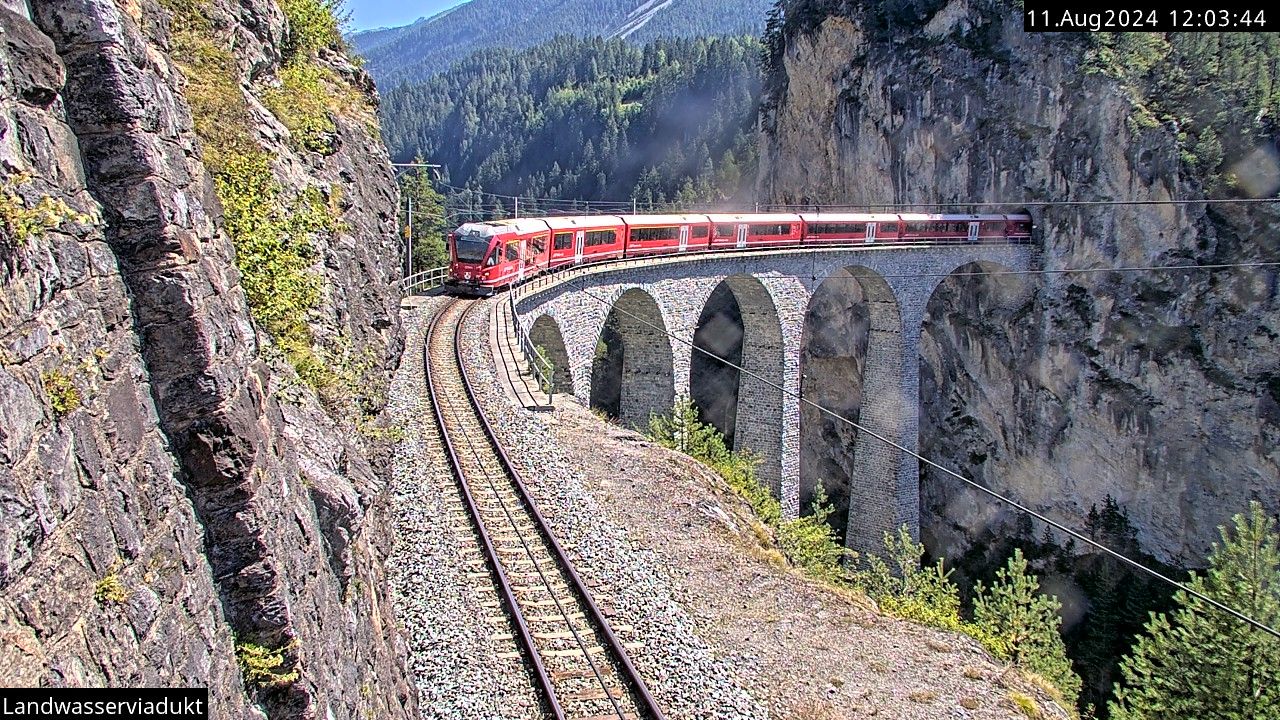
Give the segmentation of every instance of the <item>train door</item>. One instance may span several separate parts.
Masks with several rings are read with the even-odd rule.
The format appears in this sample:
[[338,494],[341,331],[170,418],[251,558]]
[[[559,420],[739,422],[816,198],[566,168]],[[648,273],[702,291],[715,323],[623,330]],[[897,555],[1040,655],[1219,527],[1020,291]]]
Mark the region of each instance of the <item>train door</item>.
[[968,225],[968,242],[973,243],[978,242],[979,231],[980,223],[976,221],[971,221]]
[[686,225],[680,227],[679,242],[679,252],[685,252],[687,249],[690,231],[689,227]]
[[582,263],[584,255],[584,245],[585,231],[576,231],[575,240],[575,264],[579,264]]
[[877,223],[871,222],[866,224],[865,233],[865,242],[870,243],[875,241]]
[[747,247],[747,243],[748,225],[744,224],[739,224],[737,227],[737,235],[736,246],[739,250]]
[[523,281],[525,276],[525,265],[527,261],[529,251],[527,238],[521,238],[518,243],[518,260],[516,268],[516,276],[517,281]]

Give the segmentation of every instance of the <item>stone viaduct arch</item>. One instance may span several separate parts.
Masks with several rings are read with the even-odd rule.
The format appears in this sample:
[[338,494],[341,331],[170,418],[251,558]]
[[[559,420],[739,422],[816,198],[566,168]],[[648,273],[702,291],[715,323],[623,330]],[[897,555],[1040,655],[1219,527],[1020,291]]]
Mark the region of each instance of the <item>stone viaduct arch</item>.
[[[761,457],[758,478],[778,496],[781,490],[782,464],[782,441],[778,420],[782,413],[784,370],[785,364],[781,322],[770,292],[759,279],[745,274],[735,274],[724,279],[713,288],[699,314],[704,318],[706,305],[719,289],[726,291],[733,297],[741,322],[741,365],[746,372],[738,373],[738,381],[731,400],[736,406],[734,425],[734,450],[750,449]],[[690,376],[689,394],[697,398],[695,385],[699,379]],[[696,365],[700,352],[689,347],[691,366]],[[738,331],[738,326],[725,330]]]
[[[782,391],[740,384],[740,414],[754,426],[740,445],[765,453],[777,448],[777,492],[787,517],[799,514],[800,345],[807,311],[814,291],[825,278],[846,268],[854,275],[867,298],[871,328],[866,355],[860,424],[911,451],[917,449],[919,422],[919,360],[922,322],[931,295],[944,278],[968,263],[984,262],[1015,270],[1031,269],[1035,251],[1032,246],[959,244],[922,247],[880,246],[739,253],[729,255],[663,258],[566,271],[517,289],[516,310],[526,324],[548,316],[561,327],[575,396],[589,403],[594,352],[609,314],[619,307],[660,322],[671,337],[632,326],[632,345],[645,348],[623,375],[634,384],[657,379],[648,392],[633,387],[624,422],[643,425],[650,409],[665,412],[677,395],[688,393],[692,346],[700,314],[717,285],[728,281],[739,304],[752,308],[750,329],[744,308],[744,366],[747,362],[746,335],[759,337],[755,360],[766,373],[780,372]],[[905,524],[919,537],[919,463],[914,457],[860,432],[855,443],[855,486],[851,491],[848,546],[858,551],[878,551],[882,532]],[[770,335],[766,324],[771,315],[776,318],[777,335]]]
[[534,346],[542,349],[553,368],[552,384],[555,392],[573,394],[573,380],[570,370],[570,363],[562,333],[557,323],[552,317],[543,315],[529,329],[530,340]]

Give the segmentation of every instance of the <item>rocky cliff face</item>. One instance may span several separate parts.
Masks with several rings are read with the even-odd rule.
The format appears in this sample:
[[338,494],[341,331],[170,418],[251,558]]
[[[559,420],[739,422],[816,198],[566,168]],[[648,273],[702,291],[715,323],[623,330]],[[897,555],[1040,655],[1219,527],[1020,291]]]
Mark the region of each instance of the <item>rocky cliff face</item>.
[[[1092,505],[1110,493],[1127,509],[1145,547],[1164,560],[1201,561],[1220,524],[1255,498],[1280,511],[1274,488],[1280,472],[1280,360],[1273,350],[1280,324],[1275,267],[1211,271],[1051,273],[1018,280],[994,276],[949,278],[933,299],[922,353],[921,452],[1077,528]],[[858,12],[828,18],[810,32],[788,37],[763,122],[761,196],[774,202],[881,203],[984,201],[1120,200],[1144,202],[1203,197],[1205,191],[1181,159],[1176,122],[1145,122],[1131,90],[1104,75],[1084,71],[1079,39],[1023,33],[1018,12],[956,0],[943,5],[915,29],[876,33]],[[1272,207],[1192,204],[1032,207],[1045,270],[1275,261],[1277,216]],[[921,479],[926,540],[939,552],[957,556],[982,534],[1011,532],[1015,517],[969,490],[928,471]],[[1242,178],[1274,175],[1274,152],[1266,149],[1226,161]],[[837,306],[810,334],[819,335],[849,323]],[[1241,183],[1259,194],[1275,193],[1264,183]],[[848,380],[830,376],[828,392]]]
[[[221,205],[205,163],[209,145],[197,135],[185,78],[170,58],[173,15],[153,1],[77,0],[0,10],[0,175],[4,175],[0,243],[0,560],[0,665],[5,683],[67,685],[208,685],[218,717],[415,717],[417,704],[404,676],[403,647],[381,579],[389,541],[378,499],[387,472],[373,442],[348,415],[304,384],[251,314]],[[307,317],[316,343],[335,364],[359,357],[344,373],[365,388],[360,426],[376,422],[380,398],[402,345],[392,281],[397,268],[393,221],[396,193],[384,149],[364,124],[336,118],[328,153],[300,151],[285,127],[257,100],[255,87],[277,72],[289,28],[274,2],[203,3],[223,46],[236,47],[231,82],[251,109],[253,134],[283,195],[319,186],[341,222],[311,234],[311,268],[324,300]],[[371,84],[334,52],[321,60],[371,94]],[[281,653],[279,663],[268,658],[254,673],[251,645]]]

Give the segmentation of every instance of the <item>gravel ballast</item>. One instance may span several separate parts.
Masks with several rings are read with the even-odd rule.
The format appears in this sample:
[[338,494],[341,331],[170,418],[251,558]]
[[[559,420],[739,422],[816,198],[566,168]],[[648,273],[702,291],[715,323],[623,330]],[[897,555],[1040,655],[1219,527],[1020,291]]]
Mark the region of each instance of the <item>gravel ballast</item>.
[[397,619],[409,641],[411,670],[417,686],[423,717],[444,719],[541,718],[528,676],[518,659],[498,657],[516,650],[511,642],[492,639],[502,630],[487,620],[502,613],[481,603],[497,600],[491,585],[467,575],[477,569],[466,564],[475,557],[473,534],[459,531],[459,495],[445,456],[428,397],[423,366],[424,337],[431,318],[450,298],[430,298],[422,308],[402,310],[407,348],[389,394],[389,409],[394,423],[405,435],[397,445],[392,486],[392,511],[397,537],[388,567],[396,604]]

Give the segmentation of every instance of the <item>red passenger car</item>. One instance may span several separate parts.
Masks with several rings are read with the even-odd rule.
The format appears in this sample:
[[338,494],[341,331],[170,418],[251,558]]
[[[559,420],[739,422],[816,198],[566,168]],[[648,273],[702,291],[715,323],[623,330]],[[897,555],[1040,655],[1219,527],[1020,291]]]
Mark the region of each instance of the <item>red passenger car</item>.
[[800,215],[786,214],[714,214],[707,216],[713,227],[710,249],[742,249],[786,246],[799,244],[802,234],[802,224]]
[[803,245],[891,242],[898,240],[900,232],[899,216],[894,214],[850,213],[821,213],[800,215],[804,222]]
[[549,266],[554,268],[572,264],[578,264],[623,257],[626,236],[625,227],[621,218],[614,216],[567,216],[546,218],[545,222],[550,227],[552,235]]
[[626,258],[667,253],[707,250],[710,232],[707,216],[701,215],[628,215],[621,218],[628,228]]

